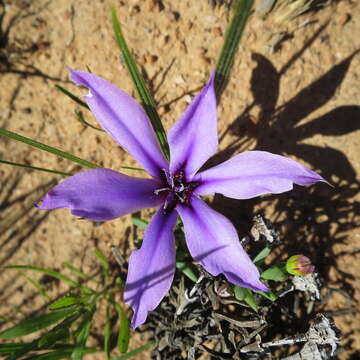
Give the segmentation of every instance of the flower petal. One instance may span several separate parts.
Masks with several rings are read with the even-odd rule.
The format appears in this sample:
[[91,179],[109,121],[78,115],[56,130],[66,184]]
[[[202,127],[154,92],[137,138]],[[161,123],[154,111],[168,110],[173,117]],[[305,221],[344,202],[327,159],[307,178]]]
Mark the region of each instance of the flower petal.
[[150,121],[142,107],[130,96],[107,81],[90,73],[70,70],[72,81],[78,85],[86,86],[89,90],[89,94],[84,96],[86,101],[97,120],[104,129],[114,140],[134,157],[151,175],[156,176],[160,174],[161,169],[168,168],[168,165],[160,149]]
[[173,230],[176,223],[177,215],[175,211],[165,215],[163,208],[160,208],[157,212],[145,231],[143,244],[139,250],[134,250],[131,255],[129,262],[128,274],[126,282],[124,297],[126,303],[130,305],[134,312],[132,320],[132,327],[135,328],[145,322],[148,312],[154,310],[159,304],[170,288],[172,283],[175,270],[175,248]]
[[226,162],[197,174],[194,180],[201,183],[196,189],[196,193],[200,195],[204,195],[216,193],[220,193],[228,197],[239,199],[246,199],[269,193],[280,193],[293,189],[293,183],[300,185],[309,185],[319,181],[325,181],[322,177],[313,171],[293,160],[286,157],[262,151],[248,151],[237,155]]
[[161,186],[155,179],[145,179],[130,177],[108,169],[93,169],[81,172],[64,180],[48,192],[43,199],[38,202],[37,207],[44,210],[48,210],[62,208],[70,208],[72,214],[78,216],[91,220],[98,221],[104,221],[113,219],[128,213],[140,210],[144,208],[152,207],[160,205],[164,200],[162,196],[154,195],[154,190]]
[[231,283],[252,289],[266,291],[266,286],[261,283],[259,279],[260,275],[258,270],[240,244],[236,230],[230,221],[225,217],[211,208],[202,200],[193,195],[190,206],[182,205],[177,205],[177,210],[184,224],[185,236],[188,248],[194,259],[198,262],[212,275],[217,276],[222,272]]
[[214,74],[212,74],[208,83],[199,94],[195,97],[182,116],[169,131],[168,138],[171,153],[170,170],[173,173],[182,168],[188,180],[192,177],[205,162],[216,152],[218,144],[217,133],[216,98],[214,87]]

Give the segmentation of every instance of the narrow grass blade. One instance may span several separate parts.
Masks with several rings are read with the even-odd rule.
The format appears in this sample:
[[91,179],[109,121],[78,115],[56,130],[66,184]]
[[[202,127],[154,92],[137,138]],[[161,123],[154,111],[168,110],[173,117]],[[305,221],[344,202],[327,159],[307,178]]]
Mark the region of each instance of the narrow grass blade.
[[35,287],[43,298],[48,302],[52,301],[51,300],[49,296],[47,294],[45,289],[44,288],[37,280],[33,279],[30,278],[21,271],[20,270],[20,274],[29,282]]
[[41,268],[32,266],[22,265],[10,265],[3,268],[8,269],[20,269],[31,270],[39,272],[44,273],[58,279],[66,282],[72,286],[79,288],[87,292],[88,293],[93,293],[95,292],[91,289],[79,283],[60,273],[49,269]]
[[141,229],[145,229],[147,226],[148,225],[148,221],[142,219],[137,217],[132,217],[131,219],[133,224]]
[[139,71],[132,55],[129,50],[121,29],[121,26],[114,8],[112,10],[112,18],[113,28],[118,46],[121,52],[125,63],[138,93],[138,95],[146,112],[149,117],[163,153],[167,160],[171,159],[165,130],[164,129],[159,116],[156,110],[156,104]]
[[77,110],[75,110],[75,114],[77,118],[82,124],[91,128],[95,130],[102,131],[100,132],[104,132],[106,131],[102,129],[91,124],[85,120],[83,115],[81,111]]
[[72,309],[65,309],[38,316],[39,317],[31,318],[27,319],[16,325],[10,328],[5,330],[0,333],[0,339],[12,339],[30,334],[36,332],[53,324],[57,322],[70,314],[74,313],[75,309],[71,308]]
[[125,360],[129,359],[134,356],[137,355],[142,352],[150,349],[155,346],[154,342],[150,342],[133,350],[123,355],[115,357],[111,357],[111,360]]
[[109,262],[107,258],[103,252],[100,249],[96,248],[95,250],[95,254],[100,261],[101,263],[101,265],[106,273],[109,270],[110,266]]
[[8,344],[0,344],[0,355],[2,355],[9,354],[22,349],[23,348],[29,345],[29,343],[10,343]]
[[8,161],[4,160],[0,160],[1,165],[2,164],[11,165],[13,166],[25,168],[33,170],[41,171],[55,174],[65,176],[71,176],[72,174],[50,169],[40,167],[36,167],[28,165],[15,162]]
[[119,331],[117,343],[118,348],[121,353],[125,353],[128,349],[129,342],[130,338],[130,329],[129,322],[123,309],[118,303],[114,302],[114,306],[118,314],[119,318]]
[[247,21],[251,12],[254,0],[235,0],[234,10],[234,14],[227,31],[222,49],[216,66],[215,89],[218,99],[219,99],[227,81],[234,58],[236,53]]
[[95,312],[95,306],[92,310],[87,312],[84,316],[84,318],[80,325],[78,329],[78,333],[76,341],[77,344],[75,349],[74,350],[71,355],[71,359],[74,360],[80,360],[83,358],[85,346],[89,335],[90,333],[91,324],[93,316]]
[[141,171],[145,171],[145,170],[141,168],[137,168],[126,166],[120,166],[120,168],[130,170]]
[[62,264],[64,265],[63,266],[67,268],[77,276],[80,278],[85,279],[83,280],[89,281],[93,279],[77,268],[70,264],[66,262]]
[[75,95],[66,89],[59,85],[55,85],[57,89],[58,89],[64,94],[70,98],[72,100],[81,106],[87,109],[87,110],[91,110],[90,109],[86,102],[85,102]]
[[107,303],[106,308],[105,322],[104,329],[104,348],[105,356],[106,360],[109,360],[110,358],[110,348],[111,330],[110,311],[110,305],[108,304]]
[[56,155],[63,158],[70,160],[83,166],[91,168],[98,168],[99,166],[87,161],[77,157],[71,154],[50,146],[44,144],[31,139],[20,135],[16,133],[0,128],[0,135],[25,143],[29,145]]

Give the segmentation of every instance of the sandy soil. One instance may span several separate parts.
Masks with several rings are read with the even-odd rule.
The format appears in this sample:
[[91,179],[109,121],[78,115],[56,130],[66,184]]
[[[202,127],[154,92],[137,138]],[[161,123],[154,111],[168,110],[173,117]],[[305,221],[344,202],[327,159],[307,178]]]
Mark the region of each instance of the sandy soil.
[[[318,171],[333,184],[333,189],[322,183],[309,189],[297,188],[290,193],[242,202],[217,197],[211,202],[240,228],[246,230],[255,211],[261,209],[279,226],[284,240],[278,258],[284,258],[288,252],[302,252],[311,257],[329,287],[344,290],[351,301],[336,292],[324,306],[325,311],[349,310],[346,314],[336,313],[335,321],[343,333],[341,359],[356,359],[360,351],[360,317],[358,312],[360,299],[359,218],[360,80],[360,7],[358,1],[342,0],[319,12],[304,15],[289,23],[279,24],[253,16],[248,26],[233,68],[232,76],[218,108],[220,143],[220,153],[212,162],[217,162],[246,149],[258,148],[290,156]],[[206,0],[159,1],[149,0],[109,1],[61,0],[6,0],[6,13],[0,24],[0,126],[62,149],[106,167],[117,169],[122,165],[134,166],[134,161],[105,134],[85,127],[77,121],[73,111],[78,108],[55,88],[55,83],[64,86],[80,95],[85,92],[70,83],[66,67],[85,70],[88,65],[92,72],[109,80],[127,92],[134,94],[132,83],[119,57],[110,22],[110,8],[114,3],[122,21],[125,35],[148,82],[155,95],[166,129],[171,126],[213,70],[222,42],[229,15],[225,8],[213,9]],[[132,228],[129,216],[97,226],[87,221],[79,221],[65,210],[48,213],[33,208],[31,204],[61,177],[4,166],[0,166],[0,265],[25,264],[61,269],[63,262],[69,262],[88,271],[95,268],[94,248],[98,246],[110,255],[110,245],[118,245],[128,253],[132,245]],[[16,321],[45,305],[44,301],[20,274],[0,269],[0,314]],[[79,170],[71,163],[14,141],[0,138],[0,158],[65,171]],[[57,296],[65,289],[54,283],[49,285],[50,294]],[[280,44],[273,46],[280,33],[286,34]],[[86,113],[86,119],[95,125],[95,118]],[[132,349],[143,341],[141,337],[131,345]]]

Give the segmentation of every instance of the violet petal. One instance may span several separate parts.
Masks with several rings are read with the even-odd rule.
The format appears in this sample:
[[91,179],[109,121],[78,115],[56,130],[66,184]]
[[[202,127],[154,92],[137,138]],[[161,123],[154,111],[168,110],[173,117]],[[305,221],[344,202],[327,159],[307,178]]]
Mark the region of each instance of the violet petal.
[[212,74],[208,83],[199,94],[195,97],[182,116],[169,131],[168,138],[171,153],[170,170],[173,173],[180,169],[183,169],[188,180],[192,177],[201,166],[216,152],[218,144],[217,131],[216,98],[214,87],[214,74]]
[[251,198],[268,193],[281,193],[292,189],[294,183],[300,185],[309,185],[319,181],[325,181],[320,175],[290,158],[262,151],[248,151],[239,154],[215,167],[209,169],[197,174],[194,180],[201,183],[196,189],[196,193],[200,195],[206,195],[216,193],[220,193],[228,197],[238,199],[246,199]]
[[189,206],[178,204],[177,210],[184,224],[186,242],[192,257],[204,267],[213,277],[223,273],[231,283],[255,290],[267,291],[266,287],[259,279],[260,275],[258,270],[240,244],[236,230],[230,221],[225,217],[211,208],[202,200],[193,195]]
[[173,229],[176,223],[177,213],[174,211],[166,215],[161,207],[155,215],[145,231],[143,244],[139,250],[134,250],[131,255],[129,262],[128,274],[125,287],[124,298],[125,302],[131,306],[134,312],[132,320],[132,327],[135,328],[145,322],[148,312],[155,309],[169,290],[172,283],[175,270],[175,247]]
[[98,221],[104,221],[113,219],[126,214],[146,208],[160,205],[164,200],[162,196],[154,194],[154,190],[160,187],[159,182],[153,179],[146,179],[131,177],[109,169],[93,169],[81,172],[64,180],[48,192],[43,199],[38,202],[37,207],[44,210],[48,210],[62,208],[70,208],[72,214],[78,216],[91,220]]
[[159,176],[161,169],[168,168],[167,162],[162,154],[149,119],[141,106],[130,96],[104,79],[86,72],[70,70],[72,81],[89,89],[89,94],[84,97],[92,112],[99,123],[110,136],[122,147],[128,152],[153,176]]

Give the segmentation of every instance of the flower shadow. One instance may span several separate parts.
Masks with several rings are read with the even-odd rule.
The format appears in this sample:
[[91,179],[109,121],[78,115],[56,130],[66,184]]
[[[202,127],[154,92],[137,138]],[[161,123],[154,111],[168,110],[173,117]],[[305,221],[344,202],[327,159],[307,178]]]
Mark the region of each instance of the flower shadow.
[[[249,147],[302,159],[308,163],[334,186],[319,184],[308,189],[295,186],[293,191],[279,195],[268,196],[240,202],[219,196],[215,197],[213,206],[230,218],[244,234],[248,229],[254,209],[268,211],[272,207],[271,218],[280,232],[283,242],[279,249],[277,259],[284,259],[284,253],[302,253],[310,257],[326,282],[337,286],[353,296],[353,275],[338,267],[338,263],[342,257],[353,258],[359,250],[347,250],[340,252],[335,250],[335,245],[347,243],[352,231],[359,226],[360,203],[356,199],[360,186],[355,170],[345,154],[329,145],[325,146],[307,144],[302,142],[315,136],[342,136],[360,129],[360,106],[352,105],[340,106],[305,123],[301,122],[334,98],[348,71],[352,61],[359,53],[360,49],[355,51],[330,69],[284,104],[278,105],[279,90],[282,76],[322,32],[326,27],[326,23],[314,35],[288,62],[282,69],[277,70],[269,59],[260,54],[254,54],[253,58],[256,64],[251,81],[251,90],[254,100],[234,121],[223,133],[220,138],[224,140],[227,135],[232,134],[232,143],[219,154],[210,161],[211,165],[224,161],[237,152],[245,150]],[[259,111],[256,119],[252,113],[256,107]],[[330,278],[330,268],[333,272]]]

